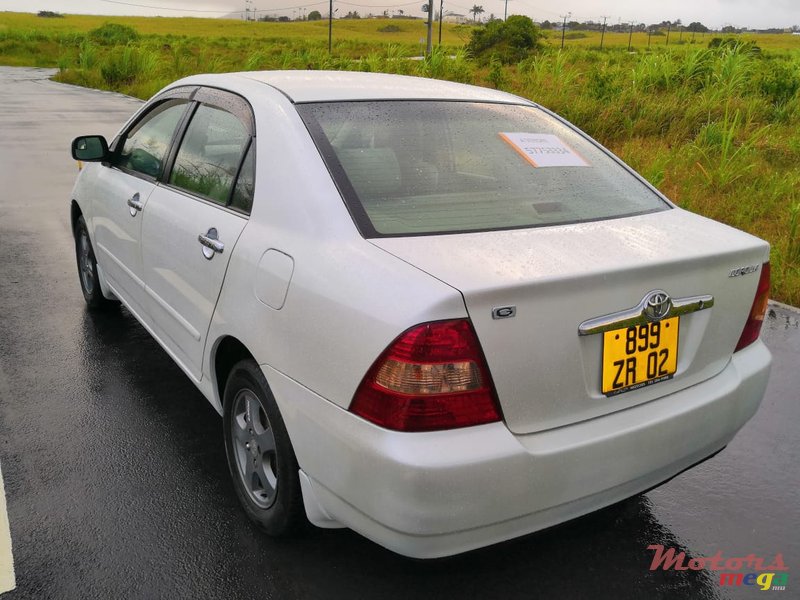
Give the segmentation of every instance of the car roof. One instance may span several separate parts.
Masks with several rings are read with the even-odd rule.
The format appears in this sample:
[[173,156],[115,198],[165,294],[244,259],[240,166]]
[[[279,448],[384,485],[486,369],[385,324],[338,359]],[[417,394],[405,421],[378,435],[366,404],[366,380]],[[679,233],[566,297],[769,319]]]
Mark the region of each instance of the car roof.
[[236,88],[236,80],[247,79],[266,84],[278,89],[294,103],[312,102],[403,99],[426,100],[453,100],[516,103],[530,103],[520,97],[490,89],[446,81],[392,74],[340,71],[312,71],[287,70],[279,71],[244,72],[190,77],[191,83]]

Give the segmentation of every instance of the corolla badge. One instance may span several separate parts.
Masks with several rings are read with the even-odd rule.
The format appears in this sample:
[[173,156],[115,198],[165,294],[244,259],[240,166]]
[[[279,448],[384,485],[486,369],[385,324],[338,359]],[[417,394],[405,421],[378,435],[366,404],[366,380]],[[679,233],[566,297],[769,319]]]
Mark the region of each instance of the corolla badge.
[[666,317],[670,310],[672,303],[669,295],[665,291],[658,290],[649,293],[645,300],[643,312],[647,320],[653,322],[659,321]]
[[758,271],[760,266],[759,264],[753,264],[755,265],[750,265],[733,269],[729,273],[729,277],[737,277],[749,274]]

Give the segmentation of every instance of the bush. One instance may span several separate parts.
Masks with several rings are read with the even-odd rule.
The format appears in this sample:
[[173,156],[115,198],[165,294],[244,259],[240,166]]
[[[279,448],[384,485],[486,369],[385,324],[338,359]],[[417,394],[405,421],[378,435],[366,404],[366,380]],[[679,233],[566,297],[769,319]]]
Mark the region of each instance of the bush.
[[139,35],[132,27],[115,23],[107,23],[89,32],[90,39],[102,45],[112,46],[115,45],[126,45],[138,39]]
[[78,63],[79,68],[86,70],[92,69],[95,65],[97,61],[97,49],[90,41],[86,40],[79,46]]
[[492,56],[489,63],[489,71],[487,75],[487,81],[496,89],[500,89],[506,87],[509,82],[508,78],[504,71],[501,63],[496,56]]
[[794,65],[783,63],[777,63],[775,64],[770,64],[768,68],[764,68],[759,71],[758,87],[761,94],[767,97],[775,104],[784,104],[794,97],[800,89],[800,75]]
[[387,25],[382,27],[378,27],[378,32],[389,33],[399,32],[403,30],[397,25],[393,24],[389,24]]
[[524,59],[541,46],[542,33],[528,16],[512,15],[505,21],[493,20],[481,28],[473,30],[467,49],[470,54],[481,62],[488,63],[493,56],[503,64],[515,63]]
[[715,37],[710,40],[708,45],[708,49],[727,50],[741,54],[761,54],[761,48],[753,41],[741,41],[731,37],[723,38]]
[[157,57],[152,53],[129,46],[122,48],[114,49],[100,66],[100,72],[103,79],[108,85],[115,89],[122,85],[130,85],[139,77],[146,76],[154,70],[157,63]]
[[317,21],[322,19],[322,15],[321,15],[320,11],[316,10],[309,12],[307,19],[310,21]]

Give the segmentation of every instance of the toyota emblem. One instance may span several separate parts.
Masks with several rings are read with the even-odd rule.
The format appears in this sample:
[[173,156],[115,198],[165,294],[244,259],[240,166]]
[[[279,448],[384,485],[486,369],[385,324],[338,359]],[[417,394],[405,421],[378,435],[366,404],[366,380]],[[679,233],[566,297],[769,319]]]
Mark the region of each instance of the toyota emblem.
[[648,321],[654,322],[659,321],[667,316],[672,305],[671,299],[667,293],[659,290],[650,293],[646,298],[643,311],[644,315]]

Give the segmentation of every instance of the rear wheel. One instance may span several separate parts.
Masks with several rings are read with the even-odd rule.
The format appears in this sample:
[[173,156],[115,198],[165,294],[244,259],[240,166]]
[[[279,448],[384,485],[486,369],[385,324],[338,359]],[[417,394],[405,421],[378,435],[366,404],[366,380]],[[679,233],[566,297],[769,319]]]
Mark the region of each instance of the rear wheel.
[[79,215],[75,228],[76,258],[81,289],[86,302],[90,309],[100,309],[118,305],[118,302],[104,298],[100,286],[95,256],[84,218]]
[[262,530],[273,536],[284,536],[297,532],[306,523],[298,474],[298,464],[281,415],[261,369],[252,359],[238,362],[233,368],[225,387],[223,424],[227,460],[236,493],[247,514]]

